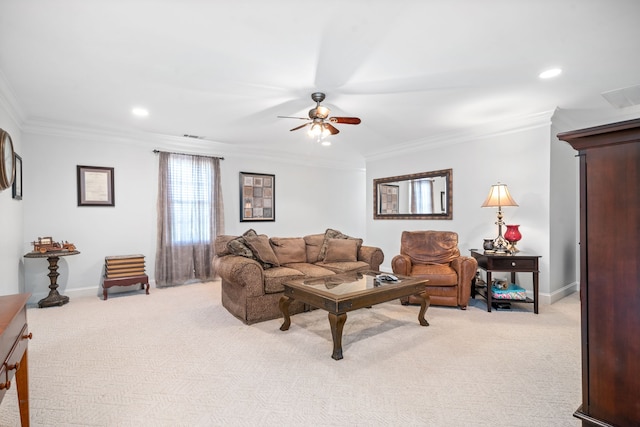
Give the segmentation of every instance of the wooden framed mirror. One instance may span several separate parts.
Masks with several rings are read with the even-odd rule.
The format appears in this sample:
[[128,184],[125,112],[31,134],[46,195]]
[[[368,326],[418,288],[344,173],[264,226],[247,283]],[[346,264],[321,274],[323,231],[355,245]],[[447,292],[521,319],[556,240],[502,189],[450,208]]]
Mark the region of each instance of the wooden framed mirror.
[[373,205],[374,219],[442,219],[451,220],[453,215],[452,202],[452,169],[441,170],[373,179]]

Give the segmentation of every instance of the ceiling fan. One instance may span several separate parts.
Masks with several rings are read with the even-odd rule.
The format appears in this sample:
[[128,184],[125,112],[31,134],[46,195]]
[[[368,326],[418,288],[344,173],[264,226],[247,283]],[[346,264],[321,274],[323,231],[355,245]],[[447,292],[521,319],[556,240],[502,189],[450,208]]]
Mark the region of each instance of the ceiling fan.
[[289,130],[294,131],[305,127],[310,126],[308,133],[310,136],[315,137],[319,140],[329,135],[334,135],[340,132],[332,123],[345,124],[351,124],[356,125],[361,123],[361,119],[356,117],[329,117],[330,110],[320,104],[325,98],[325,94],[320,92],[311,93],[312,100],[316,102],[316,107],[309,110],[308,117],[309,118],[284,116],[278,116],[278,118],[291,118],[305,120],[309,122]]

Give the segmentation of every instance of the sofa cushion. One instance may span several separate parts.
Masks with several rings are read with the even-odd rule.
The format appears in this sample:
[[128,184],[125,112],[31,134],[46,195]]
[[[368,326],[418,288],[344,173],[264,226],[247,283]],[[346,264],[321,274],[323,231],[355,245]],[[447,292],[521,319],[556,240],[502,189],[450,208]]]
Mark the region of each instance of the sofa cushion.
[[284,291],[284,283],[290,280],[305,278],[304,274],[296,269],[280,266],[264,270],[264,293],[269,294],[276,293]]
[[327,250],[323,261],[327,263],[336,262],[347,262],[351,261],[353,262],[357,261],[358,245],[358,241],[351,239],[329,239],[327,245]]
[[302,263],[306,262],[306,245],[303,238],[288,238],[272,237],[270,240],[271,246],[281,266],[282,265],[292,263]]
[[269,242],[269,238],[265,235],[259,235],[253,236],[249,235],[244,237],[244,240],[255,256],[262,264],[273,266],[279,266],[280,264]]
[[308,235],[303,238],[306,245],[306,250],[307,262],[314,263],[318,261],[319,259],[320,250],[324,241],[324,233],[320,234]]
[[214,248],[216,256],[222,256],[226,255],[231,254],[228,247],[228,242],[237,238],[237,236],[225,235],[218,235],[214,242]]
[[286,265],[286,267],[294,269],[300,272],[306,276],[312,278],[329,276],[330,275],[335,275],[335,272],[329,269],[316,265],[308,263],[292,263]]
[[318,256],[318,261],[323,261],[326,255],[329,240],[334,239],[352,239],[358,242],[358,249],[362,245],[363,241],[362,239],[353,238],[340,232],[340,231],[332,229],[326,229],[323,243],[320,249],[320,252]]
[[447,264],[417,264],[412,267],[410,274],[413,277],[428,276],[429,281],[427,282],[427,286],[457,286],[458,282],[458,277],[456,271]]
[[371,269],[370,265],[363,261],[356,261],[354,262],[319,262],[315,265],[333,271],[336,273],[342,273],[354,271],[367,271]]

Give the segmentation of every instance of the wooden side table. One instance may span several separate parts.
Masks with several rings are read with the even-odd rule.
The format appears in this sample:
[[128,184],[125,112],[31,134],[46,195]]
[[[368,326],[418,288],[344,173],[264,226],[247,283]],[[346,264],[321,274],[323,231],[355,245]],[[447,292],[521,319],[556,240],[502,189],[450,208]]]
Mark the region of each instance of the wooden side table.
[[476,288],[475,280],[472,281],[472,298],[476,293],[485,298],[487,305],[487,311],[491,312],[493,302],[491,289],[492,277],[492,272],[510,272],[511,279],[511,283],[515,283],[516,272],[530,272],[533,276],[533,299],[527,298],[526,300],[510,299],[500,299],[500,302],[519,303],[532,303],[534,306],[534,313],[538,314],[539,273],[539,258],[542,256],[528,254],[519,252],[515,254],[507,254],[485,253],[475,249],[471,249],[471,256],[478,261],[478,268],[482,269],[486,272],[487,278],[487,288],[483,291]]
[[31,252],[24,255],[25,258],[47,258],[49,265],[49,272],[48,276],[50,279],[50,286],[49,284],[50,291],[48,296],[38,302],[39,308],[55,306],[60,306],[69,302],[69,296],[60,295],[57,289],[58,288],[57,279],[59,275],[58,271],[57,273],[59,257],[80,254],[80,252],[76,250],[73,251],[54,251],[42,253],[38,252]]

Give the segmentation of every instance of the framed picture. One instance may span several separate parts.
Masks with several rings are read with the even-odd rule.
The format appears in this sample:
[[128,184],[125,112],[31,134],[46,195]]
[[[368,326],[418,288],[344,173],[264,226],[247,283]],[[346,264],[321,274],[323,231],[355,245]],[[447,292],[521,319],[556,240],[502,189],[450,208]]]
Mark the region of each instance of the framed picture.
[[15,154],[15,176],[14,181],[12,185],[12,198],[18,200],[22,200],[23,193],[22,176],[22,158],[17,154]]
[[243,172],[240,172],[240,222],[275,221],[275,175]]
[[87,166],[83,166],[77,165],[77,178],[78,206],[115,206],[114,193],[114,168],[107,167]]
[[380,191],[380,195],[379,199],[380,201],[379,212],[382,214],[399,214],[399,185],[384,184],[380,184],[379,187]]

